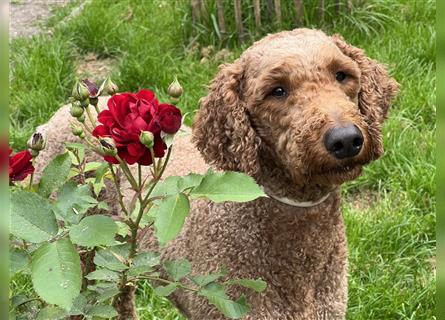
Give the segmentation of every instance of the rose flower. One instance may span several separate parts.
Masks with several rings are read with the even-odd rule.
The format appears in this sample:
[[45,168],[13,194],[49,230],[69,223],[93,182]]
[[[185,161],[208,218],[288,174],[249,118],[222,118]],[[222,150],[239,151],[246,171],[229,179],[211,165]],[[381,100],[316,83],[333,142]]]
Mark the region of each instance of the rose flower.
[[[118,94],[111,97],[108,101],[108,109],[101,112],[98,116],[98,120],[101,124],[94,129],[93,135],[97,137],[111,137],[114,141],[120,158],[130,165],[136,163],[143,165],[150,165],[153,161],[150,150],[143,145],[140,141],[140,135],[142,131],[148,131],[153,133],[154,137],[154,144],[153,149],[155,157],[164,157],[166,146],[161,137],[161,131],[171,134],[176,133],[179,129],[181,125],[181,114],[179,109],[172,105],[164,104],[159,104],[153,92],[143,89],[135,94],[127,93]],[[104,156],[105,160],[111,163],[118,163],[117,159],[112,156]]]
[[9,178],[10,182],[17,181],[21,181],[25,179],[28,175],[34,173],[34,168],[31,161],[32,157],[31,153],[27,150],[19,152],[12,156],[11,157],[12,149],[9,149]]

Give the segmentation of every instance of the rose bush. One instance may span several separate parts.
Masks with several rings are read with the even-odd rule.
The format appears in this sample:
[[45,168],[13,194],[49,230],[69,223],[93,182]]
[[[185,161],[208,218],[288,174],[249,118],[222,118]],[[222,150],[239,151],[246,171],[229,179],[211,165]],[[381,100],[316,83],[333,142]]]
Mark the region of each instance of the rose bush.
[[[167,147],[163,141],[161,136],[161,132],[172,134],[176,133],[179,129],[181,125],[181,113],[179,109],[172,105],[166,104],[159,104],[157,99],[152,91],[143,89],[135,94],[129,93],[124,93],[115,95],[110,98],[107,105],[109,109],[101,111],[98,116],[98,120],[101,124],[94,129],[93,135],[100,138],[105,137],[111,137],[114,141],[120,158],[130,165],[136,163],[143,165],[149,165],[153,163],[152,155],[149,149],[140,142],[140,136],[141,132],[146,131],[153,133],[154,137],[154,147],[153,145],[154,156],[160,158],[164,156]],[[116,164],[120,162],[115,157],[109,156],[104,156],[105,161]]]

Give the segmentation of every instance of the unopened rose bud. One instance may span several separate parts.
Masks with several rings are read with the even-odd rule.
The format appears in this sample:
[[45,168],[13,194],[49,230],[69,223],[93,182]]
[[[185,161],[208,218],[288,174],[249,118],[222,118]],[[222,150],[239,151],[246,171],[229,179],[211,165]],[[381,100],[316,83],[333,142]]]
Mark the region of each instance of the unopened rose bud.
[[84,83],[77,81],[74,86],[72,92],[72,96],[75,100],[82,101],[83,101],[88,98],[90,94],[88,88]]
[[99,141],[101,145],[101,148],[105,155],[111,156],[115,156],[117,154],[117,150],[113,139],[111,138],[101,138]]
[[90,103],[90,99],[88,97],[87,99],[80,101],[80,105],[82,108],[86,108],[88,107]]
[[85,114],[80,115],[82,116],[77,117],[77,119],[79,122],[84,123],[85,121]]
[[32,151],[36,151],[37,153],[42,150],[43,150],[45,146],[45,142],[42,134],[38,132],[37,132],[32,135],[28,142],[28,146]]
[[103,92],[104,92],[109,95],[113,95],[117,92],[118,88],[116,84],[113,82],[112,81],[110,77],[107,77],[101,86],[102,89],[103,87]]
[[174,81],[172,82],[168,88],[167,93],[172,97],[177,99],[178,98],[183,94],[183,89],[179,82],[177,78],[175,77]]
[[89,79],[85,79],[81,81],[82,84],[87,87],[89,95],[89,98],[94,98],[98,97],[100,93],[99,90],[98,86],[94,83],[88,80]]
[[139,138],[141,143],[150,149],[151,148],[154,146],[154,136],[152,132],[146,131],[142,131]]
[[79,102],[73,102],[70,109],[70,113],[73,117],[77,118],[81,117],[84,113],[84,108],[81,107]]
[[84,132],[82,128],[81,127],[73,126],[72,128],[72,132],[75,136],[79,136],[80,137]]

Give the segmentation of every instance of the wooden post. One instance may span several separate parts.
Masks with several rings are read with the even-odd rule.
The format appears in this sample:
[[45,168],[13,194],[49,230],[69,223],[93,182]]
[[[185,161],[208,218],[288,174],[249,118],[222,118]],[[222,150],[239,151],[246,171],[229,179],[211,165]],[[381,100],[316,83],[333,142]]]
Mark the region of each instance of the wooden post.
[[258,30],[261,26],[261,17],[260,4],[260,0],[253,0],[254,8],[255,25],[257,30],[256,30],[258,33]]
[[244,39],[244,32],[242,20],[241,5],[241,0],[234,0],[234,6],[235,20],[238,37],[239,41],[241,41],[241,43]]
[[192,14],[192,19],[194,23],[200,22],[201,20],[201,0],[191,0]]
[[296,26],[300,27],[303,26],[303,20],[304,16],[303,7],[303,1],[301,0],[294,0],[295,8],[295,20]]
[[319,3],[318,12],[319,18],[321,22],[324,22],[324,17],[325,11],[324,13],[325,7],[325,2],[324,0],[320,0]]
[[274,0],[274,6],[276,19],[276,23],[279,25],[281,25],[282,21],[281,2],[281,0]]
[[226,28],[225,23],[224,10],[222,0],[217,0],[216,2],[216,6],[218,19],[218,23],[219,29],[221,36],[221,38],[224,38],[226,34]]

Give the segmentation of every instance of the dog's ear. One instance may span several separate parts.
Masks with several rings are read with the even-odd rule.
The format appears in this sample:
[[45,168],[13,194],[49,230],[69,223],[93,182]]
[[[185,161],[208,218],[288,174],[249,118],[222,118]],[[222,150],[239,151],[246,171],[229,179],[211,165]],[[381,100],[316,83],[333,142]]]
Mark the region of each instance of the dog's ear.
[[226,170],[240,171],[255,177],[259,170],[258,155],[260,140],[251,126],[250,121],[247,114],[247,110],[241,96],[241,90],[243,78],[243,68],[240,62],[236,61],[232,64],[221,65],[219,72],[211,83],[209,90],[209,94],[200,100],[200,108],[196,116],[193,126],[193,139],[198,149],[204,157],[205,161],[219,169]]
[[364,114],[367,115],[369,121],[380,126],[386,118],[387,113],[391,103],[398,92],[398,83],[392,78],[388,74],[384,66],[380,64],[376,61],[366,56],[362,49],[357,48],[346,43],[340,35],[333,35],[331,38],[341,51],[355,61],[361,70],[361,86],[358,97],[359,101],[359,106]]

